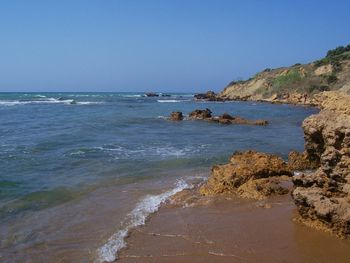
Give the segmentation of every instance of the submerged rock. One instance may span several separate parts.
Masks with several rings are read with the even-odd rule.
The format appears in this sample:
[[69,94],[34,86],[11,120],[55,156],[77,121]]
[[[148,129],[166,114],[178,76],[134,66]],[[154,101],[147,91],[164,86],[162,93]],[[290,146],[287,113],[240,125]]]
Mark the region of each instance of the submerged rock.
[[253,151],[246,151],[244,152],[237,152],[233,154],[228,164],[213,166],[211,175],[206,183],[199,190],[202,195],[229,194],[235,193],[243,197],[258,199],[262,199],[273,194],[284,194],[288,192],[288,188],[281,186],[282,177],[284,181],[287,178],[282,176],[291,176],[292,174],[286,163],[279,156]]
[[159,94],[151,92],[147,93],[144,95],[147,97],[159,97]]
[[215,117],[211,120],[216,121],[222,124],[236,124],[245,125],[243,124],[252,125],[267,125],[268,123],[268,121],[264,120],[253,120],[255,121],[245,119],[240,117],[233,116],[229,115],[231,114],[225,113],[223,115],[216,117]]
[[345,98],[341,94],[344,104],[338,105],[339,100],[328,94],[322,101],[324,108],[319,114],[313,115],[304,120],[303,125],[304,132],[306,153],[308,157],[314,164],[318,164],[319,168],[314,172],[310,173],[304,173],[294,176],[293,180],[294,186],[292,196],[297,207],[302,220],[308,222],[308,225],[321,225],[342,237],[349,236],[350,232],[350,113],[350,105],[348,109],[345,103],[350,101],[350,95]]
[[172,112],[169,118],[169,120],[175,121],[179,121],[183,120],[183,116],[182,112],[176,111],[177,112]]
[[231,114],[225,113],[223,115],[217,116],[212,116],[212,113],[210,109],[207,108],[203,110],[197,109],[189,114],[189,119],[192,120],[204,120],[212,122],[216,122],[221,124],[225,124],[254,125],[267,125],[269,121],[263,120],[248,120],[240,117],[234,116],[229,115]]

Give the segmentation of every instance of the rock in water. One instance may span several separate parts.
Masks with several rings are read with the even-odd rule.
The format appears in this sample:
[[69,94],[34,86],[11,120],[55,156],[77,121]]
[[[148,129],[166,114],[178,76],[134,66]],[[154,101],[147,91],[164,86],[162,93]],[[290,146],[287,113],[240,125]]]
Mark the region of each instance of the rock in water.
[[169,120],[175,121],[179,121],[183,120],[183,116],[182,112],[176,111],[177,112],[172,112],[169,118]]
[[147,97],[159,97],[159,94],[151,92],[147,93],[144,95]]
[[212,117],[211,113],[212,113],[210,109],[207,108],[203,110],[197,109],[195,110],[189,114],[189,118],[193,120],[210,120]]
[[243,197],[258,199],[261,199],[273,194],[284,194],[288,192],[288,189],[284,188],[280,183],[287,179],[282,175],[291,176],[292,174],[286,163],[279,156],[253,151],[246,151],[244,152],[237,152],[233,154],[228,164],[213,166],[211,175],[208,180],[207,183],[200,188],[200,193],[204,195],[212,195],[230,193],[228,194],[236,193]]
[[205,93],[202,93],[194,95],[194,98],[198,100],[202,100],[215,101],[224,101],[224,99],[218,96],[217,95],[216,93],[212,91],[209,91]]
[[294,186],[292,196],[297,207],[302,220],[312,225],[325,227],[340,236],[345,237],[350,235],[350,113],[350,108],[346,109],[346,103],[339,105],[333,105],[332,102],[343,101],[350,102],[350,96],[338,93],[340,98],[336,99],[327,92],[325,98],[322,98],[322,104],[324,109],[319,114],[313,115],[304,120],[303,125],[305,141],[305,148],[309,159],[315,164],[319,164],[320,167],[313,173],[304,173],[294,176],[293,180]]

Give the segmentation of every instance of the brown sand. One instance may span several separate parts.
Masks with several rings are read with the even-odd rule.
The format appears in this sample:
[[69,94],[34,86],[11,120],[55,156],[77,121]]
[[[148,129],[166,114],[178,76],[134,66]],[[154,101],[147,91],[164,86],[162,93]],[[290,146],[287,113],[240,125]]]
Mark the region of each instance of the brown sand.
[[170,206],[165,206],[156,214],[152,216],[144,227],[134,230],[127,240],[128,247],[120,252],[118,262],[166,263],[209,262],[221,263],[230,262],[306,262],[310,263],[331,262],[350,262],[350,241],[341,240],[327,233],[309,228],[293,220],[295,213],[295,208],[289,195],[281,197],[276,197],[267,202],[263,201],[249,201],[235,198],[231,200],[223,199],[217,199],[205,205],[197,205],[192,207]]

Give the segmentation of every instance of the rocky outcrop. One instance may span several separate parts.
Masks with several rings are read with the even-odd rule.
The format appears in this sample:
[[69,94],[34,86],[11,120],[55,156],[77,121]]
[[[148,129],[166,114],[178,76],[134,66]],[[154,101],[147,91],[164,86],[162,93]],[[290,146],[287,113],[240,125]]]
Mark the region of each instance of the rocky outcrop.
[[206,91],[208,92],[204,93],[195,94],[194,97],[196,100],[200,100],[215,101],[224,101],[224,99],[222,97],[218,96],[217,95],[215,92],[211,91]]
[[189,114],[189,119],[194,120],[211,120],[212,116],[212,113],[210,109],[207,108],[203,110],[199,109],[197,109],[193,111]]
[[306,170],[315,169],[319,167],[319,162],[316,160],[311,160],[307,152],[306,151],[301,153],[300,152],[292,151],[291,151],[288,156],[288,167],[293,171],[302,171]]
[[152,92],[148,92],[150,93],[145,93],[145,96],[148,97],[159,97],[159,94]]
[[254,151],[246,151],[244,152],[237,152],[233,154],[228,164],[213,166],[211,175],[206,183],[199,190],[201,194],[210,196],[218,194],[237,194],[243,197],[258,199],[262,199],[274,194],[284,194],[288,192],[288,189],[281,183],[286,180],[286,176],[291,176],[292,174],[285,161],[278,156]]
[[306,173],[301,173],[293,177],[294,188],[292,194],[294,201],[298,208],[301,220],[315,226],[322,226],[332,231],[340,236],[345,237],[350,234],[350,124],[349,105],[350,97],[343,94],[329,93],[327,92],[319,96],[320,104],[323,109],[319,114],[313,115],[304,120],[303,125],[305,137],[305,147],[307,156],[314,164],[318,164],[319,168],[314,172]]
[[342,91],[350,94],[350,51],[346,51],[350,45],[343,49],[343,51],[328,52],[326,57],[320,60],[306,64],[296,64],[292,66],[273,69],[268,68],[258,73],[246,80],[232,81],[225,87],[223,91],[216,95],[216,99],[220,98],[225,101],[227,100],[258,101],[273,103],[280,103],[300,105],[307,105],[318,106],[315,96],[324,91]]
[[224,113],[224,114],[217,117],[212,118],[212,120],[221,124],[230,124],[249,125],[267,125],[268,123],[268,121],[264,120],[248,120],[240,117],[236,117],[232,116],[227,113]]
[[181,121],[183,120],[183,116],[182,112],[176,111],[177,112],[172,112],[169,118],[169,120],[174,121]]
[[240,117],[234,116],[229,115],[231,114],[225,113],[223,115],[217,116],[212,116],[212,113],[210,109],[207,108],[203,110],[199,109],[195,110],[189,114],[189,119],[192,120],[203,120],[211,122],[216,122],[222,124],[228,124],[249,125],[259,125],[263,126],[268,124],[268,121],[260,119],[261,120],[248,120]]

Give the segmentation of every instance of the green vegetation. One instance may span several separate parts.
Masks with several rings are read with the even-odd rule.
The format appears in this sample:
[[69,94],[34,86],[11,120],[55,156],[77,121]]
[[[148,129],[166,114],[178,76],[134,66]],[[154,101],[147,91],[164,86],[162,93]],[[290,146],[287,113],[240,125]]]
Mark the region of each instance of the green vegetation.
[[328,51],[326,57],[328,57],[328,58],[337,56],[349,51],[350,51],[350,44],[348,45],[344,47],[345,46],[340,46],[334,49]]
[[328,84],[332,84],[336,82],[337,82],[338,79],[335,73],[333,72],[324,76],[325,77]]
[[315,61],[315,66],[318,67],[323,65],[330,64],[333,66],[333,70],[336,72],[341,71],[341,61],[346,59],[350,59],[350,45],[346,45],[348,46],[340,46],[334,49],[328,51],[326,57],[317,61]]
[[285,74],[277,76],[274,80],[272,85],[274,89],[279,89],[291,84],[293,84],[300,81],[302,78],[302,76],[298,70],[293,69],[291,70],[290,70]]

